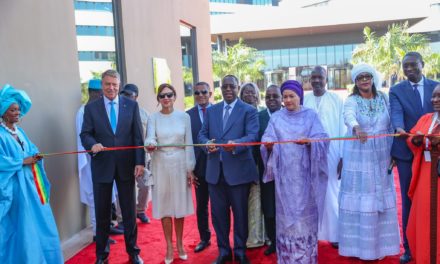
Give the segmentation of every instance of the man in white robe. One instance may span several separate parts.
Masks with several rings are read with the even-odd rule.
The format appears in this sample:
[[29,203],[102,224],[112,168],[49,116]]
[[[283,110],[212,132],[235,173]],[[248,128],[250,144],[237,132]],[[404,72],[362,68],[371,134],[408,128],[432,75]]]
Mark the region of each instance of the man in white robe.
[[[330,137],[340,137],[345,135],[346,129],[343,118],[343,100],[335,93],[326,90],[327,78],[327,74],[326,69],[320,66],[316,66],[311,73],[311,84],[313,88],[313,92],[304,96],[304,106],[315,110],[318,114],[322,124]],[[330,241],[333,247],[338,248],[338,199],[340,182],[339,179],[342,166],[342,159],[343,141],[331,141],[328,156],[328,172],[329,176],[322,222],[319,225],[318,239]]]

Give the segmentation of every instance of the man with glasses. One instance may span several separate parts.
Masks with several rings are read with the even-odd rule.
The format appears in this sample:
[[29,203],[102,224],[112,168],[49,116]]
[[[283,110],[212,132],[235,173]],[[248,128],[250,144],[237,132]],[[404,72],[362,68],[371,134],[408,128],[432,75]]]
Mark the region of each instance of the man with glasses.
[[[317,112],[321,122],[329,137],[339,137],[345,135],[346,129],[343,118],[343,100],[335,93],[326,90],[327,80],[327,74],[326,69],[320,66],[315,66],[311,73],[310,81],[314,92],[304,96],[304,106],[313,109]],[[338,210],[339,212],[338,200],[340,181],[339,181],[342,168],[343,141],[331,141],[327,158],[328,168],[328,178],[324,209],[322,221],[319,227],[318,236],[318,240],[328,240],[334,248],[338,248]]]
[[[143,176],[136,178],[137,186],[137,192],[136,217],[143,223],[150,223],[150,218],[146,215],[146,211],[148,207],[148,200],[151,187],[153,182],[150,170],[149,169],[150,160],[150,156],[147,152],[145,155],[145,161],[146,167],[145,167]],[[134,84],[126,84],[121,91],[120,94],[121,95],[137,102],[137,100],[139,93],[138,87]],[[139,111],[142,125],[143,133],[143,139],[146,138],[146,131],[148,118],[149,114],[146,110],[139,106]],[[120,206],[119,200],[117,200],[117,206],[116,210],[118,225],[123,230],[122,216]]]
[[[210,245],[211,233],[209,227],[209,220],[208,206],[209,198],[208,185],[205,178],[206,172],[207,155],[201,147],[194,147],[194,149],[196,160],[196,164],[194,170],[194,174],[197,182],[195,191],[196,195],[196,203],[197,207],[196,211],[198,228],[200,237],[200,241],[193,251],[196,253],[200,252]],[[194,85],[193,92],[195,106],[186,112],[190,115],[193,143],[198,141],[197,137],[202,126],[207,109],[211,106],[209,100],[212,94],[209,84],[205,82],[199,82]]]
[[232,260],[232,252],[229,240],[231,208],[234,219],[234,260],[244,264],[250,263],[245,253],[248,233],[248,201],[250,184],[258,179],[257,171],[253,157],[251,146],[233,146],[237,143],[252,142],[257,141],[259,126],[257,109],[238,99],[239,82],[237,76],[227,75],[222,80],[222,89],[223,101],[207,109],[206,115],[198,138],[200,143],[204,144],[217,143],[230,145],[222,147],[209,146],[203,150],[208,153],[206,175],[211,203],[211,209],[213,224],[217,237],[217,242],[220,254],[214,263],[221,264]]
[[421,116],[427,113],[433,112],[433,107],[431,101],[432,92],[438,83],[423,76],[422,70],[424,66],[422,56],[417,52],[408,52],[403,58],[402,64],[403,72],[407,79],[391,87],[389,95],[391,111],[391,122],[397,133],[402,135],[399,137],[395,137],[392,145],[391,154],[397,165],[400,183],[402,200],[402,213],[403,237],[404,235],[403,245],[405,250],[404,254],[400,257],[400,263],[408,263],[412,259],[406,234],[406,230],[411,204],[408,194],[409,187],[412,175],[412,167],[413,155],[406,143],[406,135],[413,127]]
[[[264,164],[261,158],[260,150],[260,146],[256,146],[255,148],[258,153],[258,158],[257,163],[260,177],[261,199],[262,208],[264,216],[264,221],[266,233],[271,243],[269,247],[264,252],[265,255],[270,255],[276,252],[276,233],[275,210],[275,188],[274,181],[272,181],[265,183],[262,180],[264,172]],[[258,141],[260,141],[267,127],[272,114],[281,109],[281,95],[280,88],[276,85],[271,85],[267,87],[265,97],[265,104],[267,108],[260,111],[259,113],[259,128]]]

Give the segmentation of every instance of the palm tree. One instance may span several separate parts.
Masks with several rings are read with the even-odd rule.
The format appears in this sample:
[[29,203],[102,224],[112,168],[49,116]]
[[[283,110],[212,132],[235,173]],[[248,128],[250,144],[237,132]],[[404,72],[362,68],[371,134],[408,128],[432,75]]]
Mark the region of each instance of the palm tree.
[[228,74],[234,74],[242,81],[256,81],[263,78],[263,74],[262,71],[265,65],[265,61],[259,52],[254,48],[248,47],[244,42],[242,38],[240,38],[238,43],[232,46],[227,47],[225,53],[217,51],[214,51],[212,55],[213,59],[213,69],[215,80],[220,80],[224,76]]
[[352,64],[364,62],[374,66],[377,70],[383,74],[383,78],[387,80],[394,75],[400,80],[404,77],[401,65],[403,56],[410,51],[416,51],[421,53],[425,61],[425,68],[426,74],[435,75],[439,72],[439,54],[435,55],[431,50],[429,46],[429,41],[424,35],[418,34],[412,34],[408,33],[408,24],[407,22],[403,24],[393,24],[389,26],[388,31],[385,35],[378,37],[369,27],[365,27],[363,32],[365,43],[361,44],[353,51],[352,60]]

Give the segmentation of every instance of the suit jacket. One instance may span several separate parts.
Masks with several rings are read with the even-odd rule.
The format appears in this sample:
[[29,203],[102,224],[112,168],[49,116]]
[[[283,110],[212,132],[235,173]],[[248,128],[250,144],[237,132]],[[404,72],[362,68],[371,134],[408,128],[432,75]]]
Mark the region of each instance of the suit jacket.
[[[267,109],[264,109],[258,113],[259,117],[259,126],[260,124],[259,130],[258,137],[257,141],[261,141],[261,139],[268,125],[268,123],[270,119],[270,117]],[[256,146],[256,150],[258,154],[258,158],[257,163],[259,171],[260,179],[261,180],[264,173],[264,164],[262,160],[260,150],[260,146]]]
[[[196,162],[194,173],[198,178],[201,178],[205,179],[206,169],[207,154],[203,151],[201,147],[194,147]],[[198,141],[198,135],[202,127],[202,123],[200,119],[199,112],[197,104],[196,106],[188,110],[187,112],[189,115],[191,120],[192,138],[195,145]]]
[[[417,122],[420,117],[425,114],[433,111],[431,100],[432,93],[438,82],[428,79],[424,76],[424,87],[423,110],[421,111],[417,104],[416,98],[414,96],[414,92],[413,88],[408,80],[405,80],[391,87],[389,94],[391,113],[391,121],[394,128],[402,127],[405,131],[409,132]],[[397,159],[410,161],[413,156],[406,143],[406,140],[402,138],[394,138],[391,152],[391,156]]]
[[[142,130],[142,125],[137,102],[121,96],[119,98],[119,109],[117,126],[115,134],[113,133],[104,103],[104,98],[93,101],[85,106],[84,119],[82,129],[80,136],[82,144],[86,150],[90,150],[94,144],[100,143],[105,147],[130,146],[139,146],[143,145]],[[108,183],[113,182],[116,172],[122,180],[128,180],[134,177],[134,169],[135,165],[145,165],[144,149],[137,149],[131,150],[101,152],[93,156],[91,161],[92,179],[94,183]]]
[[[215,139],[215,143],[227,143],[230,139],[237,143],[246,142],[253,142],[257,140],[259,127],[257,110],[238,99],[237,102],[231,112],[224,130],[223,129],[223,113],[224,103],[223,101],[207,109],[206,116],[198,137],[200,143],[206,143],[211,139]],[[252,147],[246,146],[238,146],[231,152],[226,152],[221,148],[216,152],[208,154],[206,176],[206,181],[211,184],[218,184],[220,173],[220,152],[222,156],[223,174],[226,182],[230,185],[237,185],[252,182],[258,180],[258,175],[252,153]],[[203,151],[208,151],[204,147]]]

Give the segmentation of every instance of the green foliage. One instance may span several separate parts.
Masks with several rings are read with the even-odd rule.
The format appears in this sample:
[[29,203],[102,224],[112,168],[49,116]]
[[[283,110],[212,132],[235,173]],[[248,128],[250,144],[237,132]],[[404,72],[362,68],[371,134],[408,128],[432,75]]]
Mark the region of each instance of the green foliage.
[[226,49],[226,53],[214,51],[212,55],[213,61],[213,71],[215,80],[220,80],[224,76],[228,74],[232,74],[238,77],[240,81],[246,82],[250,81],[254,81],[254,82],[263,78],[263,73],[262,71],[265,65],[265,61],[264,59],[257,49],[249,47],[245,44],[242,38],[240,38],[239,42],[233,46],[228,46]]
[[[88,80],[85,82],[81,83],[81,102],[82,104],[86,104],[89,98],[88,93]],[[94,79],[101,79],[102,72],[99,72],[91,71],[92,77]]]
[[188,109],[194,106],[194,98],[191,94],[190,96],[185,96],[184,99],[184,105],[185,109]]
[[192,69],[188,67],[184,66],[183,67],[183,77],[184,83],[189,84],[193,84],[193,76]]
[[369,27],[365,27],[363,31],[365,42],[357,47],[353,52],[351,64],[357,64],[361,62],[367,63],[375,67],[383,76],[384,80],[388,80],[392,74],[397,74],[398,79],[403,79],[404,75],[401,67],[403,56],[410,51],[417,51],[423,56],[425,63],[425,74],[435,76],[440,70],[440,63],[439,54],[433,53],[429,46],[429,41],[424,35],[418,34],[410,34],[408,31],[408,23],[401,24],[393,24],[388,27],[388,32],[379,38]]
[[215,88],[214,91],[213,95],[214,99],[215,104],[216,103],[222,101],[223,99],[221,91],[222,90],[218,87],[219,88]]

